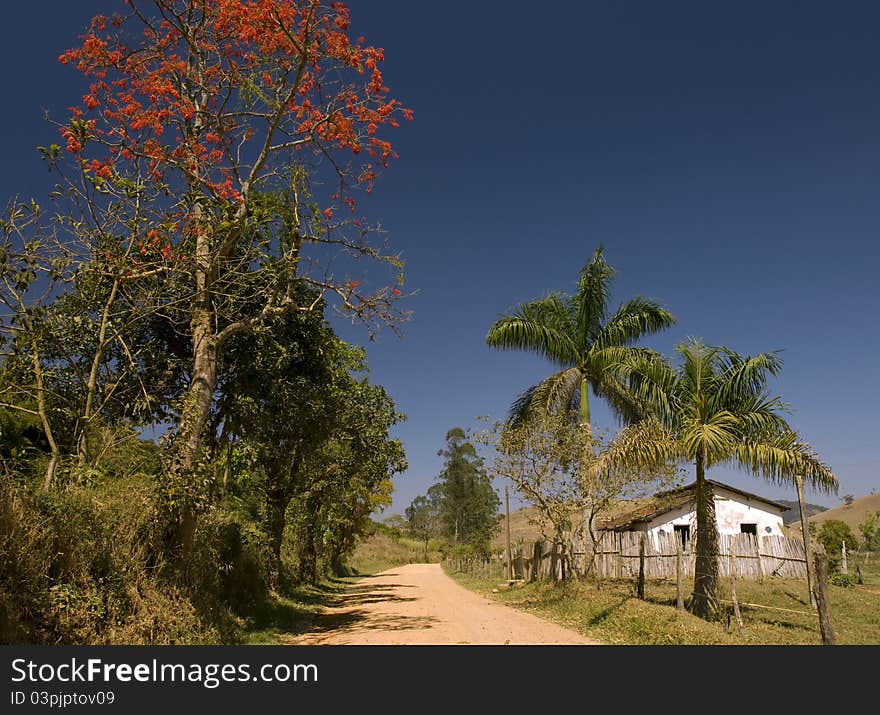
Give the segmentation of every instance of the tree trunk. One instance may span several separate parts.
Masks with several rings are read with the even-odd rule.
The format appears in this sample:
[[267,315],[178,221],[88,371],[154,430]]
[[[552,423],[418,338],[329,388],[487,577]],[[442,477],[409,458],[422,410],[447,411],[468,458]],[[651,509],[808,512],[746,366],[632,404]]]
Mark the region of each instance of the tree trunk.
[[97,392],[98,380],[100,368],[107,345],[107,332],[110,321],[110,311],[115,301],[119,285],[118,277],[114,282],[109,296],[103,308],[95,352],[93,357],[86,387],[86,398],[82,416],[80,432],[77,443],[78,462],[80,466],[85,466],[89,463],[90,453],[88,438],[89,425],[93,417],[94,403]]
[[304,583],[315,583],[317,580],[317,552],[314,531],[312,524],[308,522],[301,533],[302,540],[300,546],[299,552],[298,575],[299,580]]
[[266,501],[265,530],[269,538],[270,555],[269,570],[270,580],[273,586],[277,585],[281,569],[281,549],[285,526],[285,514],[288,501],[283,489],[277,488],[267,490]]
[[591,420],[589,400],[589,387],[587,379],[582,377],[580,387],[580,419],[581,425],[585,426],[589,429]]
[[645,540],[646,536],[645,532],[642,532],[640,537],[639,550],[639,567],[637,585],[637,597],[643,601],[645,597]]
[[796,479],[797,494],[800,512],[801,527],[805,553],[808,591],[811,605],[815,608],[816,604],[815,597],[813,590],[814,581],[811,542],[809,537],[803,485],[803,477],[798,475]]
[[180,489],[187,494],[179,510],[177,539],[181,558],[185,563],[191,557],[196,520],[196,512],[192,494],[184,486],[189,486],[201,449],[204,432],[211,406],[216,383],[218,348],[215,338],[210,292],[211,259],[209,235],[199,231],[196,242],[196,291],[192,307],[190,326],[193,355],[193,364],[190,383],[181,412],[175,443],[174,476]]
[[817,606],[820,634],[824,645],[835,645],[836,637],[832,623],[827,589],[828,561],[826,552],[820,544],[815,550],[814,556],[815,560],[815,583],[814,587]]
[[51,487],[60,457],[60,451],[55,440],[48,414],[45,396],[45,388],[42,367],[35,337],[32,346],[32,362],[35,380],[37,404],[37,411],[46,438],[50,448],[51,456],[44,477],[43,490],[48,491]]
[[716,620],[718,615],[717,594],[718,564],[718,539],[713,489],[705,480],[705,459],[703,453],[699,451],[695,460],[696,472],[696,514],[697,518],[696,535],[695,579],[691,607],[693,614],[706,620]]
[[315,525],[317,518],[317,507],[320,501],[320,494],[313,493],[305,503],[305,517],[304,526],[301,532],[301,542],[299,550],[298,576],[301,581],[307,583],[316,583],[318,574],[317,562],[318,558],[318,551],[316,541]]

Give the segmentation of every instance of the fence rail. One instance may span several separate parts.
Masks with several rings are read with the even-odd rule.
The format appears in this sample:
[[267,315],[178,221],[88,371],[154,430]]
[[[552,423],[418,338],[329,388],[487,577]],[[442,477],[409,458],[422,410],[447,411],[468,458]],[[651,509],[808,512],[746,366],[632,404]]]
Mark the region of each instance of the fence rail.
[[[594,549],[581,543],[576,549],[571,543],[563,545],[546,542],[520,545],[514,548],[511,563],[514,579],[539,580],[565,577],[564,569],[572,567],[580,573],[593,572],[600,578],[635,578],[639,574],[641,541],[644,537],[644,561],[645,577],[652,579],[676,579],[679,563],[682,577],[694,576],[695,555],[690,542],[683,543],[677,534],[654,535],[649,532],[603,532]],[[781,536],[756,536],[749,534],[724,534],[719,536],[719,575],[729,576],[732,563],[737,578],[755,580],[771,577],[806,579],[806,560],[803,544],[800,540]],[[588,569],[592,560],[593,569]]]

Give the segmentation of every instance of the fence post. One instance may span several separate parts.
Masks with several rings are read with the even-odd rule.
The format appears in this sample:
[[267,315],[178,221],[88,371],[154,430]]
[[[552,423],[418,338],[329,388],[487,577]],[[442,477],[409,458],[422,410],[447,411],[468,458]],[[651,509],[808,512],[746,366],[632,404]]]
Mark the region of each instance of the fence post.
[[762,561],[761,552],[761,535],[757,534],[755,536],[755,553],[757,560],[757,564],[759,580],[763,581],[765,574],[764,566]]
[[637,587],[637,595],[639,599],[644,600],[645,572],[645,532],[641,532],[639,547],[639,567]]
[[734,546],[732,538],[728,543],[728,554],[731,585],[731,597],[733,608],[734,616],[739,636],[745,636],[745,631],[736,593],[736,588],[735,584],[736,576],[736,558],[733,552]]
[[677,534],[674,534],[676,545],[676,574],[677,596],[677,607],[679,611],[684,611],[684,604],[682,580],[682,551],[683,547],[682,540]]
[[824,645],[835,645],[836,639],[831,618],[827,587],[828,569],[828,560],[824,548],[821,544],[817,544],[814,549],[815,581],[814,588],[818,614],[820,634]]
[[845,575],[848,574],[847,555],[847,550],[845,540],[841,546],[841,573]]

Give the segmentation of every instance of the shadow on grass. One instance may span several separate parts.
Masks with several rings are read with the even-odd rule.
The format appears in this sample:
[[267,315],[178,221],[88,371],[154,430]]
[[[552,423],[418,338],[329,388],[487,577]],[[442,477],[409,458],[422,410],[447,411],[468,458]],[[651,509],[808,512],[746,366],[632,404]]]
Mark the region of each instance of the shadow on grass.
[[619,603],[613,605],[603,609],[592,616],[590,618],[587,622],[588,625],[593,626],[597,626],[612,615],[615,612],[623,606],[630,599],[629,595],[621,599]]
[[341,594],[351,581],[343,579],[331,578],[320,584],[292,586],[286,585],[277,593],[253,609],[247,621],[245,640],[249,642],[272,642],[282,635],[296,635],[309,631],[313,618],[324,608],[333,604],[333,600]]
[[804,606],[810,606],[809,602],[804,596],[796,594],[786,589],[782,593],[798,604]]

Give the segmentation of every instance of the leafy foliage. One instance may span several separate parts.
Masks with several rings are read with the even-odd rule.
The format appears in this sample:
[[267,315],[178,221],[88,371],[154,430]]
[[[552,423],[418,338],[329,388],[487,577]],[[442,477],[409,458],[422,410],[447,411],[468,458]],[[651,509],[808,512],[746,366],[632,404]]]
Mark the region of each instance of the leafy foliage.
[[601,246],[580,272],[577,295],[555,293],[521,305],[495,322],[486,335],[486,345],[501,349],[519,349],[538,353],[562,369],[524,392],[514,403],[510,412],[511,422],[519,422],[540,414],[562,414],[579,404],[581,423],[590,424],[588,388],[608,401],[615,413],[627,422],[642,415],[641,406],[629,393],[612,368],[617,363],[644,354],[646,350],[630,347],[643,336],[653,334],[674,324],[675,318],[655,301],[639,296],[622,304],[614,314],[609,315],[610,288],[615,272],[605,261]]
[[86,95],[59,127],[63,142],[39,149],[56,182],[47,205],[15,199],[0,219],[0,450],[3,484],[0,537],[11,560],[0,565],[0,628],[4,639],[38,642],[171,642],[233,640],[242,615],[292,578],[312,581],[340,569],[369,525],[369,515],[390,503],[392,476],[407,467],[402,445],[389,432],[403,417],[383,388],[368,381],[365,351],[338,339],[324,317],[333,308],[366,325],[371,335],[381,324],[395,328],[407,315],[396,306],[403,280],[400,258],[388,252],[375,226],[357,212],[356,194],[372,191],[376,177],[396,156],[385,133],[413,114],[390,96],[382,72],[383,50],[349,36],[350,16],[345,4],[292,0],[153,0],[125,3],[127,16],[95,17],[78,45],[59,57],[89,79]]
[[821,523],[816,538],[823,546],[828,556],[830,571],[837,571],[841,568],[842,548],[845,543],[848,552],[854,550],[858,547],[856,538],[848,524],[839,520],[829,519]]
[[437,480],[429,489],[427,494],[416,498],[406,510],[408,525],[414,536],[426,542],[435,535],[444,538],[452,547],[467,546],[471,553],[485,553],[501,519],[499,512],[501,501],[492,485],[492,481],[474,447],[460,427],[454,427],[446,434],[446,447],[437,453],[444,458],[444,467]]

